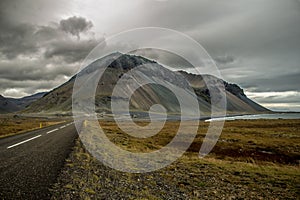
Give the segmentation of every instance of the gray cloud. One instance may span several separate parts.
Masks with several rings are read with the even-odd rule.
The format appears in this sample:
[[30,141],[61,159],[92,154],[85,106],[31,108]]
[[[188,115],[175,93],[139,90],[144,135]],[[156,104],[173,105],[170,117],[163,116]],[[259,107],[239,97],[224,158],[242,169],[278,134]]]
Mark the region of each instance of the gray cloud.
[[[295,91],[300,92],[300,83],[299,79],[300,75],[300,72],[296,73],[291,73],[278,75],[276,76],[272,75],[269,77],[261,78],[257,78],[253,77],[250,81],[245,81],[240,80],[241,84],[244,88],[248,88],[249,91],[254,92],[270,92],[275,91],[279,92],[290,91]],[[273,89],[276,88],[276,90]]]
[[49,60],[37,60],[35,59],[31,60],[17,59],[13,61],[0,61],[0,78],[12,81],[27,81],[31,80],[35,81],[44,80],[51,80],[56,78],[59,76],[70,76],[75,73],[77,68],[76,63],[72,64],[67,64],[60,60],[52,60],[50,65]]
[[73,63],[71,64],[65,63],[60,59],[43,60],[31,59],[25,60],[21,58],[10,61],[0,61],[0,89],[1,93],[5,96],[14,96],[18,97],[36,93],[42,91],[48,91],[57,86],[65,82],[74,74],[75,74],[79,67],[79,63]]
[[225,65],[233,63],[236,59],[234,56],[230,56],[226,55],[227,56],[219,56],[214,58],[214,59],[218,64]]
[[47,59],[49,58],[58,57],[62,58],[65,62],[70,63],[78,62],[79,61],[84,59],[87,55],[100,41],[93,39],[90,40],[74,42],[70,40],[54,42],[50,46],[47,50],[44,55]]
[[[238,6],[232,6],[238,2],[236,1],[219,1],[197,0],[181,1],[183,0],[174,0],[170,1],[163,2],[155,1],[146,1],[139,7],[140,9],[138,13],[141,16],[136,20],[144,25],[142,26],[159,26],[169,28],[186,32],[188,30],[194,30],[196,26],[198,26],[201,24],[207,24],[221,19],[231,15],[236,12]],[[198,29],[199,33],[202,31]]]
[[65,19],[60,21],[60,28],[67,33],[69,33],[75,36],[77,36],[78,40],[80,37],[80,33],[85,32],[92,28],[93,25],[91,21],[89,21],[82,17],[81,17],[74,16],[67,19]]
[[65,36],[65,33],[59,29],[59,25],[57,23],[53,23],[47,26],[39,26],[37,31],[36,31],[34,35],[36,40],[49,43],[49,41],[66,39],[68,38],[66,34]]
[[77,68],[79,68],[79,63],[102,39],[98,40],[94,36],[79,40],[71,38],[64,32],[59,27],[55,22],[51,25],[47,26],[35,26],[28,24],[20,24],[14,29],[5,29],[5,31],[0,33],[1,43],[0,52],[4,57],[0,62],[0,77],[9,80],[41,80],[43,79],[50,80],[59,75],[64,75],[69,76],[75,73],[75,71],[71,69],[74,68],[74,63],[77,64]]
[[60,25],[54,23],[48,26],[41,26],[23,23],[21,24],[11,24],[3,19],[0,20],[0,26],[2,31],[0,33],[0,53],[9,59],[13,59],[20,55],[30,56],[45,48],[45,54],[46,58],[50,58],[54,56],[59,56],[64,57],[64,60],[68,62],[75,62],[84,58],[88,53],[92,49],[97,45],[99,41],[92,36],[86,39],[80,40],[74,40],[67,35],[68,30],[73,35],[79,36],[80,33],[88,31],[92,23],[81,17],[73,17],[66,20],[61,20]]
[[0,25],[1,29],[0,34],[0,52],[8,58],[11,59],[15,58],[16,56],[20,54],[27,55],[33,53],[34,53],[39,50],[38,49],[36,40],[34,40],[34,35],[36,28],[36,27],[30,24],[24,24],[24,23],[16,25],[12,25],[5,22],[2,17],[2,19],[0,19]]
[[[19,16],[12,14],[17,10],[23,10],[19,6],[18,1],[4,1],[0,3],[0,59],[0,93],[7,96],[18,96],[29,95],[41,91],[49,90],[67,81],[72,75],[76,73],[80,66],[80,62],[103,38],[97,39],[90,29],[92,28],[92,22],[82,17],[72,17],[41,25],[22,21]],[[82,37],[80,40],[71,36],[79,36],[80,33]],[[28,8],[33,5],[29,2],[24,7]]]
[[[32,78],[37,84],[41,81],[38,65],[43,69],[47,65],[54,69],[46,72],[53,75],[57,69],[58,74],[65,74],[58,69],[64,66],[75,66],[84,56],[87,52],[103,39],[94,37],[90,30],[95,31],[98,36],[104,33],[108,36],[132,28],[150,26],[170,28],[180,31],[190,36],[200,43],[216,61],[224,78],[228,81],[236,83],[248,90],[256,93],[271,92],[299,91],[300,37],[300,29],[299,25],[300,17],[300,5],[299,0],[246,0],[242,1],[238,0],[225,1],[211,0],[191,0],[187,1],[175,0],[170,1],[130,0],[125,1],[111,0],[107,4],[104,0],[102,6],[95,6],[100,2],[92,0],[90,4],[64,0],[60,1],[26,0],[1,0],[0,5],[0,58],[4,58],[0,64],[2,81],[6,80],[8,86],[10,81],[21,81],[22,77],[26,80]],[[159,52],[144,53],[144,55],[177,69],[182,68],[188,68],[188,64],[181,59]],[[263,101],[261,97],[258,102],[273,101],[272,97],[266,97]],[[4,61],[10,62],[11,70],[5,67]],[[21,77],[13,77],[13,73],[19,73]],[[32,69],[35,75],[30,75],[29,69]],[[27,63],[23,67],[17,63]],[[56,77],[51,75],[49,80]],[[72,17],[76,15],[85,17]],[[80,36],[80,41],[75,38]],[[22,61],[26,57],[27,62]],[[1,89],[0,94],[5,90]]]
[[11,96],[15,97],[24,96],[30,94],[32,94],[43,91],[48,91],[55,87],[59,86],[60,85],[62,81],[67,81],[68,79],[62,76],[57,76],[57,78],[49,80],[38,80],[40,81],[32,80],[24,80],[8,81],[5,79],[1,79],[0,77],[0,89],[2,92],[1,94],[5,96]]
[[262,103],[296,103],[294,104],[299,103],[300,94],[299,96],[299,94],[297,95],[290,95],[286,97],[284,97],[277,95],[271,96],[267,98],[263,97],[262,98],[258,98],[256,99]]

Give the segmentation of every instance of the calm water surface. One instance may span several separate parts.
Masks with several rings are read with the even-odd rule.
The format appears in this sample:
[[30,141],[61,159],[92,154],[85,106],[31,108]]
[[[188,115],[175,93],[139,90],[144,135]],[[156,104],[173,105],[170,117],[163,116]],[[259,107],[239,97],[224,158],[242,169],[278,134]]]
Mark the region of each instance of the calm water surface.
[[266,114],[248,115],[236,116],[221,118],[214,118],[206,120],[207,121],[225,120],[229,120],[244,119],[300,119],[300,113],[276,113],[274,114]]

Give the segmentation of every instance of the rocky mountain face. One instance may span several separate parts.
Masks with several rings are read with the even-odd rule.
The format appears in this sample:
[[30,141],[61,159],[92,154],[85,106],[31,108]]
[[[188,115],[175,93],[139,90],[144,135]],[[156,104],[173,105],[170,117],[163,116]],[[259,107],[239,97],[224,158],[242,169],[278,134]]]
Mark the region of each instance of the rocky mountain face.
[[[210,75],[196,75],[187,73],[183,71],[179,72],[184,75],[193,88],[196,94],[207,102],[211,103],[210,102],[210,93],[206,85],[207,81],[210,85],[214,85],[218,82],[222,82],[225,88],[226,99],[227,105],[227,112],[230,113],[234,114],[245,113],[249,113],[268,112],[269,110],[248,98],[245,94],[242,88],[241,88],[236,84],[229,83],[225,81]],[[206,83],[204,80],[205,77]]]
[[[104,112],[109,113],[111,109],[111,100],[113,90],[120,79],[125,80],[131,78],[125,74],[142,64],[151,64],[147,70],[139,70],[134,79],[138,81],[143,79],[153,83],[159,79],[164,79],[169,87],[175,87],[180,85],[180,87],[194,90],[198,100],[201,112],[208,114],[210,111],[210,94],[203,79],[204,76],[206,81],[208,80],[214,82],[223,81],[226,90],[227,100],[227,108],[230,113],[250,113],[265,112],[269,110],[248,99],[241,88],[235,84],[231,84],[224,81],[213,76],[207,75],[202,76],[187,73],[183,71],[177,72],[173,72],[163,67],[154,61],[149,60],[143,57],[117,53],[115,53],[95,61],[81,71],[77,76],[83,80],[88,79],[90,75],[101,69],[101,66],[108,66],[98,83],[94,101],[92,97],[88,95],[83,95],[86,101],[93,101],[95,104],[96,112]],[[155,104],[160,104],[164,106],[169,113],[180,113],[180,106],[173,93],[165,87],[154,84],[147,84],[135,91],[130,99],[130,109],[133,111],[148,111],[151,106]],[[72,99],[73,87],[76,75],[67,82],[46,94],[41,98],[31,104],[24,112],[33,113],[39,112],[54,113],[62,113],[71,114],[72,110]],[[123,84],[124,91],[129,91],[133,89],[133,85],[127,84]],[[112,97],[122,99],[120,95],[120,97]]]

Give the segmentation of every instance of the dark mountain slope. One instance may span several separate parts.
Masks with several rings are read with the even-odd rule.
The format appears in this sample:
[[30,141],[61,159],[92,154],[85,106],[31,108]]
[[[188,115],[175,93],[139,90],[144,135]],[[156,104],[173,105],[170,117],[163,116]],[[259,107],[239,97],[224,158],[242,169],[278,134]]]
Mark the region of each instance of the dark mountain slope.
[[6,98],[1,95],[0,96],[0,113],[2,114],[12,112],[18,111],[19,109],[18,105],[11,101],[7,98]]
[[12,102],[14,102],[21,110],[25,108],[32,103],[38,99],[42,98],[46,93],[47,95],[47,92],[42,92],[38,93],[28,96],[20,98],[6,98],[8,99]]
[[47,92],[43,92],[39,93],[21,98],[7,98],[0,95],[0,113],[10,113],[19,111],[24,109],[32,103],[37,100],[43,97],[46,93]]

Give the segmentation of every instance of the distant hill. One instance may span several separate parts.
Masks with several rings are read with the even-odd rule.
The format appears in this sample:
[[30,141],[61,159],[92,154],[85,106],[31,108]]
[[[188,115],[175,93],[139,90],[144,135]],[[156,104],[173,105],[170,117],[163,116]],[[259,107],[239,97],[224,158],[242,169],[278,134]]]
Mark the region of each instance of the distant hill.
[[20,98],[7,98],[0,95],[0,113],[10,113],[19,111],[23,110],[32,103],[37,100],[44,96],[46,93],[47,92],[42,92],[36,94]]
[[[215,82],[220,80],[224,83],[226,91],[228,112],[231,113],[249,113],[267,112],[269,110],[249,99],[238,85],[229,83],[210,75],[196,75],[187,73],[183,71],[175,72],[177,73],[172,72],[153,61],[140,56],[115,53],[98,60],[97,60],[88,66],[79,73],[78,76],[86,76],[94,72],[106,63],[110,63],[99,82],[96,93],[95,103],[96,111],[99,112],[110,112],[110,106],[112,93],[113,89],[120,77],[131,69],[142,64],[147,64],[151,63],[152,69],[148,71],[142,71],[140,75],[154,80],[155,76],[162,78],[172,77],[175,80],[179,83],[171,82],[169,84],[179,84],[188,81],[188,83],[194,90],[197,96],[201,112],[207,114],[210,112],[210,94],[202,78],[205,76],[207,80]],[[41,112],[52,113],[64,113],[71,114],[72,106],[72,97],[73,87],[76,75],[67,82],[49,92],[26,108],[24,112],[31,113]],[[147,85],[136,91],[131,99],[130,106],[132,111],[146,111],[154,104],[158,103],[164,105],[169,112],[179,113],[180,109],[178,102],[172,93],[164,88],[156,85]],[[86,97],[87,101],[92,97]]]
[[0,96],[0,113],[2,114],[12,112],[18,111],[19,109],[19,107],[13,102],[6,98],[1,95]]

